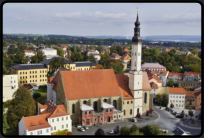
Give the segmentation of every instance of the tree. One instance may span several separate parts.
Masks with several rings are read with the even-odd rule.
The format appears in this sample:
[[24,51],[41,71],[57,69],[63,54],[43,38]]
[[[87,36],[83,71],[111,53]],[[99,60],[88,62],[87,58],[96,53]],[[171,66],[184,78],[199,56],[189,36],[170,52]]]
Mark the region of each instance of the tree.
[[104,130],[100,128],[96,130],[98,131],[95,132],[95,135],[105,135]]
[[32,96],[30,92],[27,88],[21,87],[15,92],[14,93],[14,99],[12,99],[11,103],[8,108],[8,116],[10,116],[6,119],[8,119],[8,123],[11,129],[16,128],[18,127],[18,123],[23,116],[25,117],[30,116],[34,116],[32,115],[36,114],[36,106],[35,101]]
[[114,130],[114,134],[119,134],[120,130],[119,131],[119,126],[116,126]]
[[8,55],[13,54],[15,54],[16,50],[15,46],[14,45],[10,45],[10,46],[7,53]]
[[27,48],[22,44],[24,43],[18,43],[17,45],[19,46],[16,48],[16,52],[20,52],[24,53],[24,50]]
[[139,132],[138,128],[136,131],[130,133],[130,135],[143,135],[143,133]]
[[107,59],[110,59],[110,55],[109,57],[110,53],[109,51],[105,51],[105,53],[104,54],[100,54],[101,59],[99,60],[99,64],[103,65],[103,66],[106,70],[106,63]]
[[31,63],[40,63],[42,61],[46,60],[46,57],[43,51],[39,50],[38,51],[36,55],[31,57]]
[[45,104],[47,99],[47,95],[45,95],[47,94],[43,95],[35,100],[37,101],[35,102],[38,102],[43,105]]
[[35,100],[39,98],[40,96],[41,98],[41,94],[39,93],[35,93],[34,92],[33,97]]
[[164,93],[161,95],[162,103],[165,107],[166,106],[168,105],[168,100],[169,102],[168,95],[165,93]]
[[115,61],[117,60],[110,62],[110,66],[107,68],[113,69],[116,75],[117,74],[123,73],[124,65],[123,66],[122,61]]
[[126,126],[121,127],[120,134],[121,135],[129,135],[130,133],[130,128],[125,125]]
[[33,46],[29,46],[25,49],[34,51],[34,47]]
[[55,57],[50,61],[49,66],[49,72],[48,70],[47,77],[49,78],[53,76],[55,72],[56,70],[57,72],[57,69],[61,68],[59,67],[66,69],[66,70],[70,70],[68,67],[68,69],[63,66],[68,63],[65,62],[65,59],[62,57]]
[[89,57],[88,61],[96,63],[95,57],[92,55],[90,56]]
[[106,50],[105,49],[103,46],[98,46],[97,45],[96,50],[100,51],[98,52],[101,53],[101,52]]
[[17,64],[27,64],[28,60],[25,56],[24,50],[22,53],[22,51],[18,51],[15,56],[14,63]]
[[189,110],[188,113],[189,116],[191,116],[191,120],[194,115],[193,111],[191,110]]
[[145,126],[139,129],[141,130],[138,130],[144,134],[144,136],[146,136],[159,135],[163,135],[163,133],[160,129],[160,126],[158,125],[147,125]]
[[57,55],[62,56],[60,57],[64,57],[64,51],[60,48],[53,48],[57,50]]
[[173,79],[170,79],[167,83],[168,88],[169,87],[173,87],[174,86],[174,82]]
[[161,101],[161,95],[159,94],[158,93],[155,97],[155,99],[157,103]]
[[5,134],[9,128],[9,126],[7,122],[7,117],[6,119],[7,114],[5,112],[5,108],[3,104],[3,133]]
[[6,75],[7,74],[7,70],[4,64],[3,67],[3,75]]
[[67,129],[63,130],[59,130],[56,132],[51,133],[51,135],[70,135],[69,130]]
[[113,54],[111,53],[116,53],[120,55],[121,56],[124,54],[123,47],[119,46],[112,46],[110,49],[110,53]]
[[134,124],[133,124],[130,129],[130,133],[135,132],[138,130],[137,126]]
[[104,69],[104,68],[101,64],[97,64],[94,68],[93,66],[92,69]]
[[195,55],[195,54],[199,54],[198,53],[197,49],[194,49],[190,52]]
[[78,53],[73,53],[71,56],[71,61],[75,62],[77,61],[80,62],[78,61],[83,61],[83,57],[81,53],[82,52],[76,52]]

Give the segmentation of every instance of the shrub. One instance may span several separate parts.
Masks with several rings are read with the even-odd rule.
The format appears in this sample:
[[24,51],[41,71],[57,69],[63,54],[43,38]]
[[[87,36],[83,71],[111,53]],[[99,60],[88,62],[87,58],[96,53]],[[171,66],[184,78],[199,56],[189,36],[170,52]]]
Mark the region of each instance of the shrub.
[[41,94],[39,93],[34,93],[33,97],[35,100],[41,97]]
[[105,135],[105,133],[103,129],[100,128],[96,130],[98,131],[95,132],[95,135]]

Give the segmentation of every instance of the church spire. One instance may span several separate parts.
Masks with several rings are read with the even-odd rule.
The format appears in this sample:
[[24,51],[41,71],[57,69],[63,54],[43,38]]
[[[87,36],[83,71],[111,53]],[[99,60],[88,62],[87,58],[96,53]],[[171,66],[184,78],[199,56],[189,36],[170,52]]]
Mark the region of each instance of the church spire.
[[[135,24],[134,33],[134,37],[132,39],[132,43],[141,43],[142,41],[141,37],[140,36],[140,26],[139,17],[139,13],[138,15],[139,10],[137,10],[137,18]],[[137,9],[138,9],[138,8],[137,7]]]

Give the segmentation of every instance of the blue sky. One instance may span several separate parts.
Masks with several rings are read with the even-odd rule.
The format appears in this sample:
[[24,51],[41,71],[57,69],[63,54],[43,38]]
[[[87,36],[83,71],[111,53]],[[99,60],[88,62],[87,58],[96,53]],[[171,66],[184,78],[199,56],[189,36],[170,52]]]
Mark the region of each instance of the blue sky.
[[200,4],[196,3],[7,3],[3,5],[3,33],[14,33],[47,34],[75,35],[82,36],[97,36],[101,35],[122,36],[133,36],[134,32],[134,22],[136,21],[137,9],[135,8],[139,7],[139,16],[141,32],[141,36],[160,35],[201,35],[201,8]]

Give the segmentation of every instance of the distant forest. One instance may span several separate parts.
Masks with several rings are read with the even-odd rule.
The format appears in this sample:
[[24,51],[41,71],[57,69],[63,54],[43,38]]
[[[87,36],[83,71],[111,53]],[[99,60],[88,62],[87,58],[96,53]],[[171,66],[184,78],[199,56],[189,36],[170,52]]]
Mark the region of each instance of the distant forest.
[[[10,43],[15,42],[28,43],[32,43],[36,45],[44,44],[46,45],[69,44],[76,44],[95,45],[112,45],[127,46],[131,45],[132,41],[133,40],[123,39],[113,39],[109,38],[109,39],[90,38],[73,36],[63,35],[28,35],[22,34],[24,35],[18,34],[20,35],[14,34],[15,35],[9,34],[4,34],[3,36],[3,40],[6,41]],[[153,41],[143,40],[142,43],[143,45],[156,46],[175,47],[184,47],[195,48],[195,47],[199,48],[201,47],[201,43],[197,43],[183,42],[182,43],[178,42],[168,42],[160,43],[162,42],[156,43],[150,43]],[[80,41],[83,41],[81,44]]]

